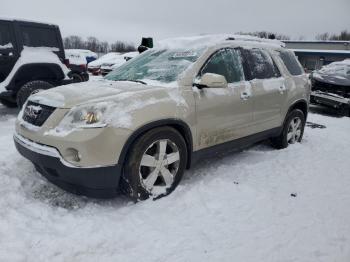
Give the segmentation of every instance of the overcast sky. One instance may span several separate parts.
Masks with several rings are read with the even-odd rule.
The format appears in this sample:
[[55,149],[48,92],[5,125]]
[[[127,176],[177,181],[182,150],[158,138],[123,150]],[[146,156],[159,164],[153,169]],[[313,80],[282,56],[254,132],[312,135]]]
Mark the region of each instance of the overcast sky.
[[59,25],[63,36],[78,35],[85,37],[91,35],[110,42],[117,40],[124,40],[139,43],[141,36],[152,36],[157,39],[161,39],[174,36],[195,35],[209,33],[232,33],[242,31],[250,31],[267,30],[282,33],[295,38],[302,36],[311,40],[317,33],[328,32],[338,33],[342,30],[346,29],[350,30],[350,0],[211,0],[150,0],[146,1],[132,0],[93,0],[0,0],[0,17],[11,17],[51,22]]

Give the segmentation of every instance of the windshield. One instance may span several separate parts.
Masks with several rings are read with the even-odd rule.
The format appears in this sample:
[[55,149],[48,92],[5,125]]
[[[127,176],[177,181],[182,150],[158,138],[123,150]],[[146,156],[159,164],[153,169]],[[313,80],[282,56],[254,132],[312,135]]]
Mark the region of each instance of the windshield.
[[126,63],[106,76],[106,79],[116,81],[141,81],[145,83],[152,81],[155,81],[163,83],[169,83],[177,81],[180,74],[184,71],[197,60],[204,50],[203,49],[197,50],[182,50],[178,49],[168,50],[161,50],[150,50]]

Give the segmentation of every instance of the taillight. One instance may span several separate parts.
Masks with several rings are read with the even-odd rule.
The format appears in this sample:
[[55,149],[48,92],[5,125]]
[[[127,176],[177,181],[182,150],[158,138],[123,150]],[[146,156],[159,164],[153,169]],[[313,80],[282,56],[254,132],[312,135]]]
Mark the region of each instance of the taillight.
[[82,69],[85,71],[86,69],[86,65],[85,64],[81,64],[80,67]]
[[68,68],[70,64],[69,59],[64,59],[64,63]]

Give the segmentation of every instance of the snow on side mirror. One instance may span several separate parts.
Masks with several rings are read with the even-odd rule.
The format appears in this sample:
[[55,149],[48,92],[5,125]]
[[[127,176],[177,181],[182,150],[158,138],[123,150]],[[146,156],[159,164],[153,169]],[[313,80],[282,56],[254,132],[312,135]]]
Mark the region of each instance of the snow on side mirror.
[[227,88],[228,86],[227,80],[226,80],[225,76],[217,74],[211,73],[205,73],[202,77],[195,82],[194,85],[195,86],[200,89],[205,88]]

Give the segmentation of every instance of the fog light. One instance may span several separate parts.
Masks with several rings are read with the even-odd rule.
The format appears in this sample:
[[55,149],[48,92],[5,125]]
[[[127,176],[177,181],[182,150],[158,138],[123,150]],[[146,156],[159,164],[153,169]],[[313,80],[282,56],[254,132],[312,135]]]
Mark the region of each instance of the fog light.
[[65,156],[66,160],[73,162],[80,162],[81,158],[81,157],[78,150],[77,150],[73,148],[69,148],[65,150],[67,151],[66,152]]

